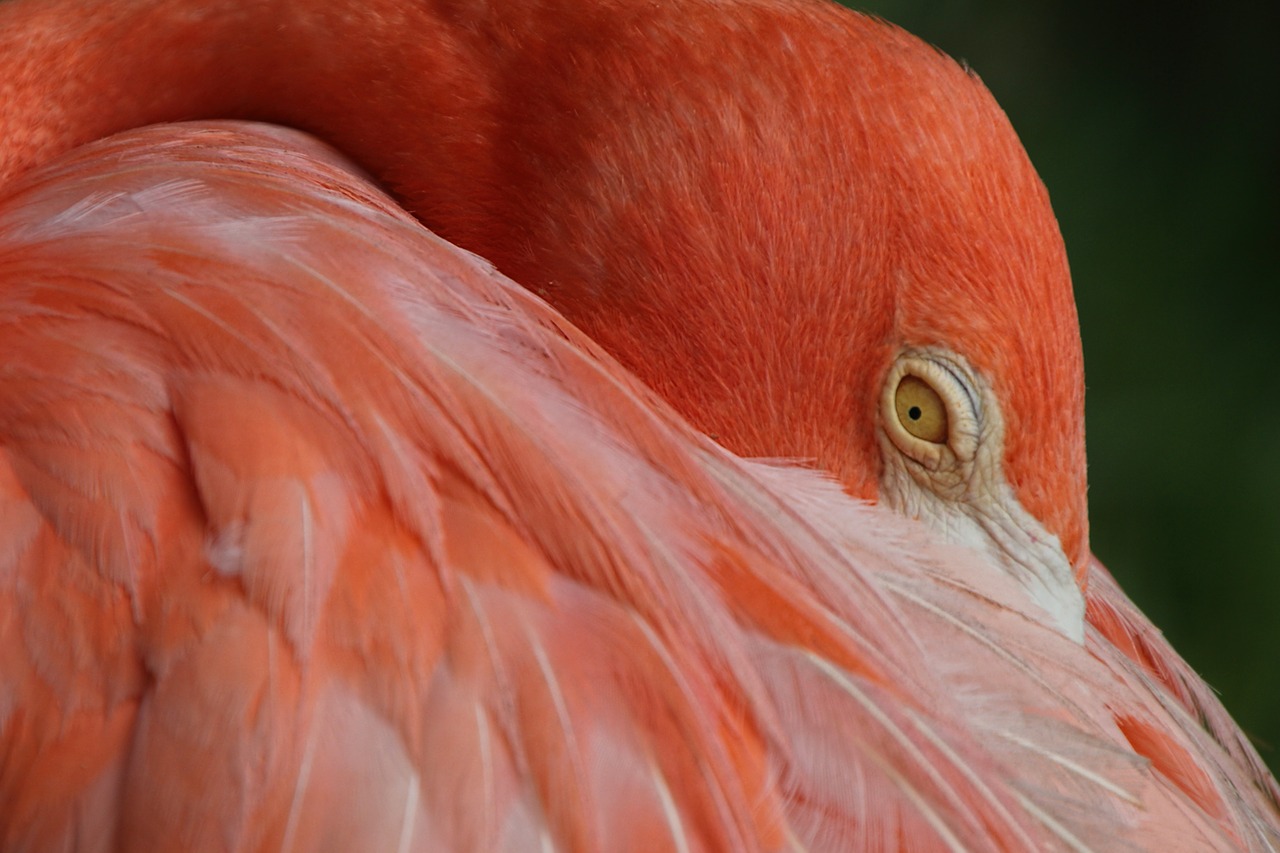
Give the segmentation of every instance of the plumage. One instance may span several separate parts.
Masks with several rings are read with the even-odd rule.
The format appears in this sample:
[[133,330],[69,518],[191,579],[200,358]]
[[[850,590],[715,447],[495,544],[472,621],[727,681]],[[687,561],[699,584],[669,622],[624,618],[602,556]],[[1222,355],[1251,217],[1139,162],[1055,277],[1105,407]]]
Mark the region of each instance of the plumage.
[[[499,21],[481,4],[118,3],[73,20],[68,3],[22,1],[0,8],[0,156],[0,658],[0,848],[20,850],[202,849],[929,850],[1276,849],[1280,844],[1277,786],[1219,703],[1089,555],[1085,530],[1078,341],[1065,261],[1043,191],[990,97],[962,69],[885,24],[802,1],[512,4]],[[1083,580],[1083,644],[1053,623],[1008,566],[876,501],[886,457],[876,391],[901,345],[954,349],[988,382],[1008,439],[992,470]],[[319,132],[359,163],[296,131],[239,121],[164,125],[88,141],[139,123],[196,116],[273,117]],[[765,74],[732,78],[764,44],[780,52]],[[815,112],[852,80],[848,102]],[[987,494],[954,498],[978,513]]]

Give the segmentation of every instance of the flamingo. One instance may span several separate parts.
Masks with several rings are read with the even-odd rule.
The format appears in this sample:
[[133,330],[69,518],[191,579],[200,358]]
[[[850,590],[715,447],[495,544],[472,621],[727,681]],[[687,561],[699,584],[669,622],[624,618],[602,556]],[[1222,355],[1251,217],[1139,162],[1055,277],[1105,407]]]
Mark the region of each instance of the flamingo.
[[813,0],[248,2],[16,0],[0,6],[0,839],[3,850],[1273,850],[1280,846],[1280,789],[1217,699],[1119,589],[1087,544],[1081,351],[1065,255],[1045,192],[1005,118],[972,73],[892,25]]

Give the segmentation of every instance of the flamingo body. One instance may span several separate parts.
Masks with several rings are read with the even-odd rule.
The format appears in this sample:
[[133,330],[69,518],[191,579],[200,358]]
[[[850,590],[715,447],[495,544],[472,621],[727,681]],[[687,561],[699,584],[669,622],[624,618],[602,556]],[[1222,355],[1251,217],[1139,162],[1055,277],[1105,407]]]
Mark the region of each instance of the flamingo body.
[[[260,25],[292,4],[125,3],[73,27],[63,4],[19,2],[0,10],[0,42],[14,47],[2,133],[9,178],[0,195],[0,839],[3,850],[528,850],[1274,849],[1280,842],[1276,784],[1219,704],[1089,555],[1085,538],[1078,346],[1064,259],[1042,190],[991,100],[965,72],[886,25],[805,3],[673,4],[740,65],[760,40],[787,49],[779,71],[745,94],[696,63],[673,15],[643,4],[516,6],[506,29],[481,16],[482,5],[386,3],[365,21],[378,35],[335,57],[316,48],[341,28],[320,11],[277,38],[290,63],[324,71],[275,93],[277,117],[324,133],[396,191],[415,219],[340,154],[299,132],[242,123],[163,125],[74,146],[144,120],[265,112],[244,81],[282,72],[224,37],[237,26],[271,43]],[[998,497],[1026,510],[1080,581],[1079,637],[1061,628],[1008,565],[933,528],[911,483],[886,480],[895,458],[873,400],[900,347],[948,347],[988,382],[1008,443],[996,457]],[[77,106],[68,96],[123,38],[177,80],[233,55],[232,73],[155,101],[106,85],[103,103]],[[404,50],[402,69],[425,87],[422,105],[393,85],[365,97],[389,120],[363,130],[340,119],[363,109],[334,84],[374,50]],[[841,137],[807,105],[784,100],[838,52],[863,57]],[[679,84],[627,108],[610,82],[667,67],[680,56]],[[872,176],[809,186],[797,176],[841,173],[912,139]],[[999,337],[1028,302],[1057,313],[1020,338]],[[737,453],[813,456],[828,471],[746,459],[705,436],[710,429]],[[57,45],[71,45],[62,76],[41,78]],[[809,134],[786,146],[782,126],[807,116]],[[539,48],[572,31],[564,63]],[[158,87],[138,69],[118,73],[140,91]],[[847,78],[817,76],[815,99]],[[946,498],[966,513],[989,496]],[[484,254],[524,287],[443,237]],[[321,106],[307,87],[338,93]]]

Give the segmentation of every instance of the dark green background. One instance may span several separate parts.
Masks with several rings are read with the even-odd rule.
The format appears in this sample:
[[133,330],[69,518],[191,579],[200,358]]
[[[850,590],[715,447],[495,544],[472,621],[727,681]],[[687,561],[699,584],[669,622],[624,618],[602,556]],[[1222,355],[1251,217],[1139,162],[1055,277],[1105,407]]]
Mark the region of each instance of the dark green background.
[[1049,189],[1070,255],[1086,358],[1092,548],[1185,658],[1212,684],[1273,769],[1280,765],[1280,353],[1276,290],[1280,280],[1280,75],[1276,74],[1279,31],[1274,2],[1213,5],[1213,13],[1177,10],[1177,4],[1003,0],[850,0],[846,5],[877,13],[971,64],[1004,107]]

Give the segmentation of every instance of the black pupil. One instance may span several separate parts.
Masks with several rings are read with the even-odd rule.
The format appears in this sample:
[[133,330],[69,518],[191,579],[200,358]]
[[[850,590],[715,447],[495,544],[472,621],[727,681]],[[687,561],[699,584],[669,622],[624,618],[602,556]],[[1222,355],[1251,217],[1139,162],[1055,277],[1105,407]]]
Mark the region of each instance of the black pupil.
[[909,407],[908,413],[909,417],[914,421],[919,420],[922,414],[920,407],[916,406]]

